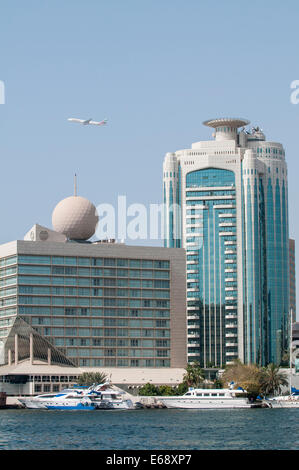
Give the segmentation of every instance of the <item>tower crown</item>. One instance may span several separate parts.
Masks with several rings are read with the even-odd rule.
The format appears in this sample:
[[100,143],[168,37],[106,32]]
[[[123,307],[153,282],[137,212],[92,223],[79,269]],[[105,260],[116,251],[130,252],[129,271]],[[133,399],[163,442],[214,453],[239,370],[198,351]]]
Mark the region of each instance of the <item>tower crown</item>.
[[205,126],[211,127],[215,129],[215,135],[214,133],[215,140],[219,141],[228,140],[236,140],[237,136],[237,129],[240,127],[244,127],[250,123],[248,120],[240,118],[216,118],[218,119],[213,119],[202,122]]

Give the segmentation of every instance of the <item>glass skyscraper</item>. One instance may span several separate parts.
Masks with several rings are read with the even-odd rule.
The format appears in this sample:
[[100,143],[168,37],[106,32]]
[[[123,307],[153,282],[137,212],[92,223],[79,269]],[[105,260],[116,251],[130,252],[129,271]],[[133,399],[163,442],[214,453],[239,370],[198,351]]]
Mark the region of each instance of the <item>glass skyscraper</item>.
[[290,310],[292,317],[292,322],[296,322],[296,276],[295,255],[295,240],[290,238],[289,243],[289,262],[290,290]]
[[214,128],[214,140],[197,142],[189,149],[166,154],[163,169],[163,190],[166,213],[164,223],[166,247],[184,247],[186,251],[188,361],[198,360],[203,367],[214,366],[222,367],[238,358],[243,362],[264,365],[271,362],[280,364],[285,360],[288,347],[289,283],[288,189],[287,182],[287,169],[284,150],[280,143],[266,141],[265,135],[258,127],[248,131],[244,130],[250,121],[233,118],[206,120],[205,125]]

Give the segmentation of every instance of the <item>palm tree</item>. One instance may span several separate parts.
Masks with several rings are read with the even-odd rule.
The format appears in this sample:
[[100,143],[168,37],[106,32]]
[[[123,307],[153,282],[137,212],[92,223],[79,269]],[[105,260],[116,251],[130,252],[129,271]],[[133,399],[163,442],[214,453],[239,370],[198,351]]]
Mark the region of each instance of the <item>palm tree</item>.
[[184,376],[183,375],[183,380],[188,386],[189,387],[193,386],[198,387],[199,383],[204,380],[204,373],[200,367],[199,363],[196,360],[194,363],[190,364],[187,365],[186,372]]
[[261,376],[261,386],[262,390],[265,395],[270,394],[275,394],[275,392],[280,393],[282,386],[288,386],[288,381],[285,373],[280,371],[278,366],[272,363],[267,366],[267,367],[263,368]]
[[107,376],[105,373],[101,372],[85,372],[80,375],[78,379],[78,383],[79,385],[83,385],[90,386],[94,384],[101,384],[107,381]]

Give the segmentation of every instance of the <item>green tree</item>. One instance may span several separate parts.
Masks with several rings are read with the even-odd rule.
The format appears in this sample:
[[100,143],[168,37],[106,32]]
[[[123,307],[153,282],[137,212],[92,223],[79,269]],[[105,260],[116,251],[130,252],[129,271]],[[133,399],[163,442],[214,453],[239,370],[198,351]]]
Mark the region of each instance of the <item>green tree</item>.
[[148,383],[147,383],[139,389],[139,395],[144,396],[155,396],[159,395],[159,388],[152,384]]
[[256,365],[252,364],[242,364],[240,360],[235,360],[233,364],[227,367],[224,372],[220,379],[225,389],[231,382],[235,383],[235,388],[241,387],[248,392],[248,396],[255,398],[261,393],[261,371]]
[[261,372],[261,390],[265,395],[279,393],[281,392],[281,386],[288,386],[288,381],[285,373],[280,371],[278,366],[272,363],[263,368]]
[[180,383],[177,387],[174,392],[175,395],[180,396],[184,394],[188,391],[188,386],[186,382],[181,382],[183,383]]
[[196,360],[194,363],[190,364],[187,365],[186,372],[184,376],[183,377],[183,382],[185,382],[186,383],[188,387],[198,387],[200,382],[204,381],[204,373],[199,364]]
[[159,387],[158,388],[158,394],[161,396],[171,396],[175,394],[174,390],[171,386],[167,385],[163,385]]
[[221,389],[223,385],[221,380],[218,378],[217,377],[214,381],[214,388],[219,389]]
[[78,383],[79,385],[83,385],[90,386],[94,384],[101,384],[108,381],[107,379],[107,375],[105,373],[101,372],[84,372],[79,376]]

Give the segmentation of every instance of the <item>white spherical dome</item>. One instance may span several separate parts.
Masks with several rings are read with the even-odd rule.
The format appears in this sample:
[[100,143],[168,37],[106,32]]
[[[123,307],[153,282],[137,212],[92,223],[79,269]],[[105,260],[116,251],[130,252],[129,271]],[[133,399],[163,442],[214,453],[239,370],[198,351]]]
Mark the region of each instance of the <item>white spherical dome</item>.
[[78,196],[72,196],[64,199],[57,204],[52,214],[52,222],[54,230],[65,235],[68,238],[72,240],[88,240],[95,232],[98,221],[98,215],[95,206],[85,198]]

